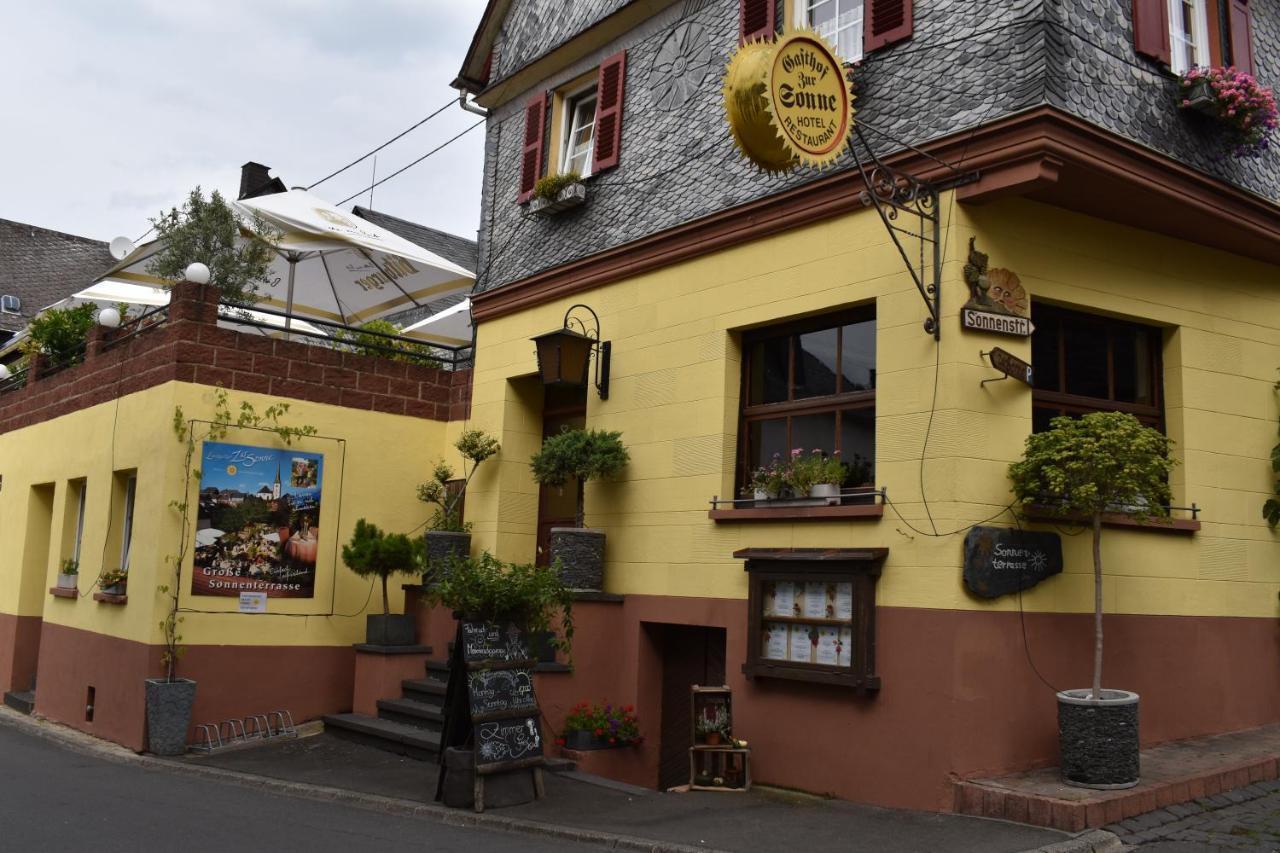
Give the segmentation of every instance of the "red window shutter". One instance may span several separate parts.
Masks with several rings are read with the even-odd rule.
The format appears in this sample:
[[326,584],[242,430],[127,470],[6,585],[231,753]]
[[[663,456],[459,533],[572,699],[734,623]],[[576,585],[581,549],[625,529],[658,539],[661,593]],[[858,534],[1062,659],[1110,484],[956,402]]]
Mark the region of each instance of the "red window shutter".
[[913,33],[913,0],[864,0],[864,52],[869,53],[875,50],[910,38]]
[[1135,49],[1137,53],[1157,60],[1167,65],[1171,60],[1170,31],[1167,0],[1133,0],[1133,28]]
[[1251,18],[1248,0],[1229,0],[1229,31],[1232,65],[1239,70],[1251,74],[1255,73],[1252,47]]
[[546,102],[548,97],[543,91],[528,102],[525,112],[525,130],[522,149],[519,191],[517,201],[522,202],[529,200],[533,194],[535,184],[542,175]]
[[597,94],[597,110],[595,130],[595,148],[593,156],[592,171],[598,172],[618,165],[619,159],[622,129],[626,50],[605,59],[600,66]]
[[776,10],[776,0],[739,0],[740,14],[740,41],[744,43],[749,40],[773,38],[775,32]]

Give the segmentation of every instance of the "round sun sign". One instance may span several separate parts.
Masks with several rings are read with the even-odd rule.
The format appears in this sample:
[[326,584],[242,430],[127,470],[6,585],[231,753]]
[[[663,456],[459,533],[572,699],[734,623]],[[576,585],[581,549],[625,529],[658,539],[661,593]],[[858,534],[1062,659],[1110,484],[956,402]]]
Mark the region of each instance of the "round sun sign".
[[750,160],[769,172],[786,171],[801,163],[821,167],[834,163],[847,143],[853,125],[853,100],[841,61],[818,34],[803,30],[790,33],[773,42],[754,42],[743,45],[731,59],[725,79],[724,97],[728,119],[736,144]]

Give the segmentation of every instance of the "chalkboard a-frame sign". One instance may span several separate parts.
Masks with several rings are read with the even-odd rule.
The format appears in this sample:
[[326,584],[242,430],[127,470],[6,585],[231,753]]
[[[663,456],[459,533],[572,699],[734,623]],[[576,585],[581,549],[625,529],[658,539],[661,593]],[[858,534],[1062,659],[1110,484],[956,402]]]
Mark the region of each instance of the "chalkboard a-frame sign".
[[[531,768],[536,798],[544,797],[541,769],[544,762],[543,741],[539,724],[540,714],[533,685],[533,660],[523,631],[517,625],[460,621],[452,655],[446,699],[441,754],[449,747],[471,747],[474,752],[476,811],[483,811],[484,777],[489,774]],[[437,799],[442,797],[445,766],[442,760]]]

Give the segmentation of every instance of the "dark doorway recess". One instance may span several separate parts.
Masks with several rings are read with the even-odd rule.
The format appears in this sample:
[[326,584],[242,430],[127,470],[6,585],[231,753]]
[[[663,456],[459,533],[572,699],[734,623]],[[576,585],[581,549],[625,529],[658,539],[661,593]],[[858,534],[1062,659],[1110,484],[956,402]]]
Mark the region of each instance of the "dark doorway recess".
[[662,624],[646,624],[646,631],[651,633],[662,655],[662,691],[659,782],[661,790],[688,783],[690,766],[688,753],[692,743],[691,687],[725,684],[726,632],[724,628]]
[[[576,498],[577,480],[573,479],[559,488],[541,485],[539,494],[536,565],[550,565],[549,546],[550,529],[554,527],[572,527],[576,525]],[[587,395],[585,387],[572,388],[546,387],[544,400],[542,436],[544,440],[566,429],[585,429]]]

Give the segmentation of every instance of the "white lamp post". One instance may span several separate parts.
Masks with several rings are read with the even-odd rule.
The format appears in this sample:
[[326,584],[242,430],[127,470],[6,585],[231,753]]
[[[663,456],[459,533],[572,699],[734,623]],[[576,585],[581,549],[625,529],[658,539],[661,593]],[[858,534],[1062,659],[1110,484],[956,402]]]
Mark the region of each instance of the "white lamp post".
[[100,326],[109,329],[114,329],[120,326],[122,318],[119,310],[114,307],[109,307],[101,309],[98,313],[97,321]]

